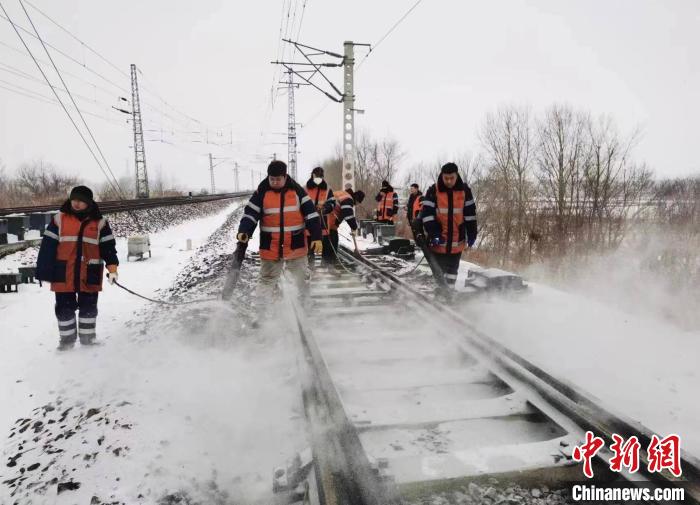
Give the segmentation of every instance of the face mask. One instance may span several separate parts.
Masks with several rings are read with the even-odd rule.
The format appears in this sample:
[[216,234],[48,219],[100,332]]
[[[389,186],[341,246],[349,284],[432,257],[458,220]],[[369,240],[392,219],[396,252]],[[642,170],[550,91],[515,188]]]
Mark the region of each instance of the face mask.
[[315,177],[314,176],[313,181],[316,185],[318,185],[324,180],[320,177]]

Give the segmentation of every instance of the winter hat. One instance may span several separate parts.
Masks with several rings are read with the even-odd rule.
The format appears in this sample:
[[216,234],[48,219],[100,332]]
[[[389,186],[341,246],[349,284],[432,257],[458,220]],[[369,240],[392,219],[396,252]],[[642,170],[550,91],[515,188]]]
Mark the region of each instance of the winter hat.
[[385,180],[384,179],[381,183],[382,188],[383,187],[385,187],[389,186],[389,182]]
[[362,203],[365,197],[365,193],[363,191],[359,190],[353,193],[353,198],[356,203]]
[[452,162],[447,162],[449,163],[444,164],[441,169],[441,174],[449,174],[458,173],[458,168],[456,164]]
[[273,160],[268,166],[267,172],[268,176],[277,176],[275,177],[283,176],[287,174],[287,165],[283,162],[279,160]]
[[409,186],[413,188],[419,189],[419,185],[416,183],[414,183]]
[[76,186],[71,190],[69,198],[71,200],[78,200],[83,202],[89,204],[93,203],[93,193],[88,187],[84,186]]
[[324,177],[324,171],[322,167],[315,167],[312,171],[312,176],[323,177]]

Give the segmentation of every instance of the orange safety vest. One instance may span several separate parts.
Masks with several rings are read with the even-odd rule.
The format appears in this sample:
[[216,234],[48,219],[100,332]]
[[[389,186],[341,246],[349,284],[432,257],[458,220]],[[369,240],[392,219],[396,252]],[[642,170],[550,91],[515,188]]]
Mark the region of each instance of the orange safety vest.
[[377,220],[389,220],[393,221],[395,217],[394,215],[389,215],[388,211],[393,210],[393,206],[394,200],[393,201],[394,191],[385,192],[385,196],[378,202],[377,209]]
[[417,194],[415,199],[413,200],[411,210],[411,219],[415,219],[419,214],[422,209],[423,205],[422,201],[423,195],[419,194]]
[[262,216],[260,231],[260,258],[267,260],[292,259],[307,256],[307,239],[305,231],[305,221],[299,197],[294,189],[284,188],[280,191],[266,190],[263,201]]
[[441,227],[441,240],[443,244],[431,247],[435,252],[443,254],[452,254],[461,253],[465,247],[465,238],[466,230],[464,219],[463,211],[465,200],[465,193],[463,190],[441,191],[436,186],[436,218]]
[[99,292],[102,288],[102,280],[104,267],[99,248],[100,232],[106,223],[106,219],[86,219],[82,221],[73,215],[60,212],[54,216],[54,222],[59,229],[58,238],[59,242],[57,248],[53,280],[51,284],[51,290],[55,292]]
[[354,202],[354,200],[350,194],[343,190],[335,193],[334,192],[335,204],[333,212],[335,219],[334,218],[335,224],[335,229],[338,227],[338,223],[341,223],[343,219],[341,206],[341,202],[349,198]]
[[[317,186],[313,188],[306,188],[307,193],[313,202],[317,209],[322,208],[328,199],[329,192],[329,188],[323,189]],[[323,236],[328,236],[329,230],[333,229],[331,221],[333,221],[332,216],[323,215],[320,210],[318,215],[321,215],[321,228]],[[309,234],[308,229],[307,231],[307,237]]]

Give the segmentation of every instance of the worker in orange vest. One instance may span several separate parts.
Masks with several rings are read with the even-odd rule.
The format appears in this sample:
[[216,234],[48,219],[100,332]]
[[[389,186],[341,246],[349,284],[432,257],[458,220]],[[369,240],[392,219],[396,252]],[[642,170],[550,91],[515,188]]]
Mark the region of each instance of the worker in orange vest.
[[399,207],[398,202],[398,195],[388,181],[383,180],[381,184],[381,188],[375,199],[377,202],[376,219],[380,222],[389,224],[393,223]]
[[[347,223],[351,230],[352,235],[357,235],[358,225],[354,210],[356,204],[362,203],[365,197],[365,193],[360,190],[354,191],[351,189],[344,191],[340,191],[335,194],[335,207],[333,211],[335,218],[336,227],[340,225],[344,220]],[[335,245],[337,251],[337,242]]]
[[432,185],[426,192],[420,217],[422,221],[429,243],[429,248],[443,271],[445,281],[450,286],[454,286],[457,279],[461,255],[466,246],[470,248],[474,245],[477,235],[477,223],[475,202],[470,187],[461,179],[457,165],[450,162],[442,166],[437,183]]
[[422,193],[419,188],[419,184],[413,183],[410,187],[410,193],[408,201],[406,206],[407,216],[407,220],[410,228],[413,221],[419,216],[422,209],[423,203],[424,198]]
[[[306,190],[320,216],[321,221],[322,239],[323,245],[322,260],[324,264],[328,264],[333,263],[334,259],[333,247],[337,249],[338,239],[337,227],[335,226],[334,219],[332,212],[335,205],[335,200],[333,191],[328,185],[324,177],[324,171],[322,167],[315,167],[312,172],[310,177],[306,184]],[[313,257],[313,251],[310,251],[310,256]]]
[[[72,349],[79,335],[81,345],[95,344],[98,293],[102,290],[103,271],[106,265],[109,283],[116,283],[118,262],[115,240],[107,220],[103,217],[90,189],[84,185],[73,188],[68,199],[49,223],[44,233],[37,260],[36,278],[51,283],[51,289],[55,294],[55,313],[58,321],[59,335],[59,350]],[[79,317],[76,322],[76,309]]]
[[268,176],[262,181],[245,206],[243,216],[239,224],[237,239],[241,242],[248,242],[260,221],[260,239],[259,249],[261,261],[260,276],[257,291],[258,302],[271,300],[276,286],[284,268],[289,273],[294,284],[301,293],[305,293],[305,279],[309,246],[315,254],[321,254],[323,249],[320,220],[320,216],[311,199],[303,188],[287,174],[287,166],[283,161],[275,160],[269,164],[267,171]]

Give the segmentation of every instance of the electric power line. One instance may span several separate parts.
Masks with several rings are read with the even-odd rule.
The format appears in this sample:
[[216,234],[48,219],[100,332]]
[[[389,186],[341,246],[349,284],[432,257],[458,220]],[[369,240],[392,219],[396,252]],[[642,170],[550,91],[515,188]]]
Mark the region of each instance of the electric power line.
[[[93,157],[109,183],[115,191],[119,192],[105,171],[100,162],[78,126],[59,96],[54,87],[51,84],[51,88],[56,98],[76,130],[85,145]],[[50,81],[31,51],[31,50],[22,36],[17,26],[9,17],[9,15],[0,0],[0,8],[5,15],[7,20],[13,27],[17,35],[46,81],[50,84]]]
[[[356,66],[356,70],[361,66],[368,57],[371,52],[377,48],[411,13],[423,0],[417,0],[389,29],[375,44],[371,45],[369,51]],[[310,119],[304,122],[302,128],[309,126],[312,122],[324,112],[330,104],[330,102],[326,102],[320,109],[310,117]]]
[[114,180],[118,188],[122,199],[124,199],[123,192],[116,177],[113,172],[102,150],[86,120],[85,119],[72,94],[64,80],[59,69],[55,63],[45,43],[39,34],[37,29],[25,6],[24,5],[23,0],[18,0],[30,24],[42,46],[53,67],[76,110],[83,124],[95,146],[101,157],[108,171]]

